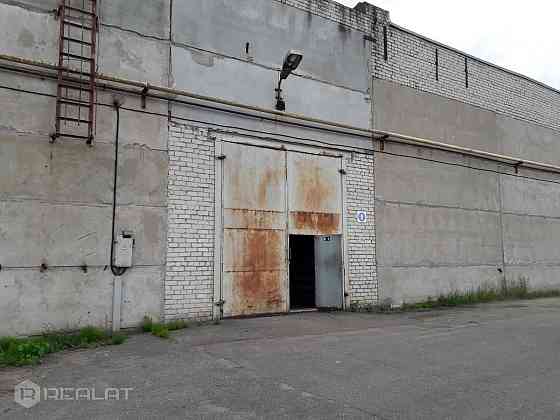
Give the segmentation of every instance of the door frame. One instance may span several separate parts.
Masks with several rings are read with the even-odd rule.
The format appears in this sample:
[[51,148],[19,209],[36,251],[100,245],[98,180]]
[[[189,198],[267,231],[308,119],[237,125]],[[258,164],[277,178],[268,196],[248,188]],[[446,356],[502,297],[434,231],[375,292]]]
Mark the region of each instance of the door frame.
[[[348,261],[348,215],[346,207],[347,202],[346,171],[346,159],[352,152],[337,149],[338,154],[334,154],[332,148],[322,148],[318,146],[304,145],[296,145],[289,143],[283,143],[277,140],[271,140],[230,133],[215,133],[210,136],[214,141],[215,171],[215,192],[214,196],[215,204],[214,273],[214,290],[212,306],[213,320],[223,319],[223,245],[224,235],[223,212],[223,143],[230,143],[250,146],[284,151],[286,155],[286,215],[289,216],[288,166],[287,152],[294,152],[339,159],[340,165],[341,199],[341,213],[342,225],[341,229],[342,275],[342,306],[345,311],[349,306],[350,299],[349,290],[350,292]],[[287,295],[285,312],[290,313],[290,303],[289,272],[290,268],[289,253],[290,248],[289,217],[286,217],[286,237],[285,258],[286,274],[285,278]]]

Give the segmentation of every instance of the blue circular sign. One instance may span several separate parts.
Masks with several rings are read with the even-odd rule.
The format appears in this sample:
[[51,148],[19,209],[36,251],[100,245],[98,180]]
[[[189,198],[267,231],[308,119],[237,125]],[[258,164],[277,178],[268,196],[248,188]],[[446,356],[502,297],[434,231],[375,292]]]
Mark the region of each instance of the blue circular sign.
[[357,221],[361,223],[365,223],[367,220],[367,213],[364,211],[358,211],[356,215],[356,217]]

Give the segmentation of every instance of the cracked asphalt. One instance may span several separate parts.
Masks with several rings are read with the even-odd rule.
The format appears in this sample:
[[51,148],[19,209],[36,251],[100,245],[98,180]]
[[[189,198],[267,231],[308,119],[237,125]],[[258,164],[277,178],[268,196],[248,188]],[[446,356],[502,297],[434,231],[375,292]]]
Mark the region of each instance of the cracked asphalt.
[[[149,335],[133,335],[124,345],[56,354],[48,357],[42,365],[31,368],[0,370],[0,419],[375,419],[560,419],[560,298],[492,304],[460,309],[388,315],[344,313],[309,313],[275,317],[225,321],[218,325],[191,328],[175,333],[169,342]],[[128,400],[108,401],[72,401],[72,390],[67,401],[42,401],[28,410],[13,402],[13,386],[25,378],[47,388],[94,388],[98,397],[107,388],[131,388]]]

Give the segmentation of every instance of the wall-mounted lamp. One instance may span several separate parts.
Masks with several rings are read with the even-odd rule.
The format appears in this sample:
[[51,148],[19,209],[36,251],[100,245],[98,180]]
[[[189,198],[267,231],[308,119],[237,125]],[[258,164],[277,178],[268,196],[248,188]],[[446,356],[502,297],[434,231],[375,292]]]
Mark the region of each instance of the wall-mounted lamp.
[[285,101],[283,99],[281,94],[282,92],[281,85],[283,80],[287,79],[292,72],[297,69],[301,62],[303,58],[303,53],[295,50],[290,50],[286,56],[284,60],[282,69],[280,75],[279,79],[278,86],[275,90],[277,94],[276,95],[276,109],[280,111],[285,111],[286,107]]

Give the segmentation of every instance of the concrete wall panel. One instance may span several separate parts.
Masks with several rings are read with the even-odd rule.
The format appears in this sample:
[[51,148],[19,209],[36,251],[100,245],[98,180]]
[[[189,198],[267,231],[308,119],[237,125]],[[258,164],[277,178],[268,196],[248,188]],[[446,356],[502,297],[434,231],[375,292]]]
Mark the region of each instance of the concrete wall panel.
[[170,0],[131,1],[127,0],[100,1],[99,15],[102,23],[129,30],[149,36],[153,36],[168,39],[170,30]]
[[110,203],[112,199],[112,176],[113,166],[112,145],[97,145],[93,149],[80,142],[73,141],[50,144],[47,136],[40,136],[5,134],[0,134],[0,197],[11,198],[27,198],[49,200],[61,202],[98,203]]
[[522,216],[504,214],[503,218],[504,228],[504,248],[506,264],[516,265],[523,264],[558,264],[560,260],[560,220],[540,217]]
[[153,151],[145,147],[126,145],[119,150],[119,159],[118,180],[117,187],[118,191],[117,202],[121,204],[165,205],[167,194],[167,178],[168,167],[167,152]]
[[[177,88],[208,96],[213,96],[274,110],[276,88],[278,73],[253,64],[221,57],[208,53],[173,46],[172,55],[175,83]],[[283,95],[288,107],[286,111],[367,128],[369,124],[370,104],[365,94],[308,79],[291,76],[283,85]]]
[[162,267],[142,267],[129,270],[122,278],[122,290],[121,327],[126,328],[131,328],[136,327],[141,323],[144,316],[149,316],[155,321],[159,320],[161,314],[164,271]]
[[119,206],[117,210],[117,216],[116,231],[118,235],[123,231],[132,232],[135,239],[133,255],[133,265],[161,265],[165,264],[165,260],[167,229],[167,207],[161,207]]
[[[364,91],[368,90],[367,59],[369,43],[364,41],[362,32],[352,31],[343,25],[317,16],[302,10],[287,6],[275,1],[249,0],[237,0],[233,2],[229,0],[174,0],[173,5],[173,40],[182,44],[246,60],[250,60],[269,67],[281,68],[285,53],[292,49],[298,49],[304,52],[304,59],[297,73]],[[245,51],[249,42],[249,54]]]
[[[33,95],[27,93],[10,90],[0,89],[0,103],[3,105],[0,113],[0,130],[5,131],[13,131],[29,133],[38,133],[48,135],[54,132],[54,127],[56,103],[56,97]],[[22,112],[23,108],[27,112]]]
[[505,212],[510,212],[538,216],[556,217],[560,218],[560,185],[556,183],[503,175],[501,176],[503,200],[503,208]]
[[109,272],[101,269],[91,269],[86,273],[78,269],[72,270],[49,270],[43,273],[36,270],[1,270],[0,275],[0,314],[9,314],[9,316],[3,316],[0,325],[0,336],[6,336],[24,334],[37,334],[47,330],[74,329],[89,325],[104,327],[109,327],[112,319],[112,307],[113,279]]
[[388,201],[402,201],[410,203],[435,205],[498,211],[499,207],[497,175],[468,168],[443,164],[438,164],[429,161],[405,157],[382,154],[376,154],[376,195],[377,199]]
[[538,290],[547,289],[556,289],[560,288],[560,265],[553,266],[541,265],[533,265],[529,266],[508,266],[506,270],[506,276],[508,280],[513,283],[522,280],[527,281],[529,288]]
[[560,164],[560,132],[534,124],[522,121],[510,117],[498,115],[497,118],[497,136],[499,140],[501,148],[500,153],[523,158],[523,159],[543,162],[558,165]]
[[444,265],[448,266],[467,265],[500,265],[501,257],[499,247],[499,219],[498,214],[483,212],[382,203],[378,202],[376,209],[378,256],[379,266],[423,266]]
[[[1,53],[52,63],[58,63],[58,38],[59,26],[53,15],[13,6],[0,3],[0,39],[2,44]],[[46,2],[40,2],[42,6],[46,6]]]
[[402,267],[398,268],[386,267],[378,267],[378,274],[382,280],[380,286],[380,302],[388,299],[394,304],[400,305],[404,302],[412,302],[425,300],[429,297],[435,298],[440,295],[444,295],[454,292],[475,289],[479,287],[499,285],[502,277],[495,267],[481,266],[472,266],[468,267],[416,267],[410,268]]
[[496,135],[496,114],[473,106],[385,81],[374,79],[375,110],[375,128],[467,147],[498,153],[500,148]]
[[[147,147],[159,150],[167,150],[168,125],[167,108],[167,104],[162,102],[150,101],[149,112],[157,112],[163,115],[154,115],[150,113],[145,113],[131,109],[121,108],[120,113],[119,144],[123,145],[128,144],[133,144]],[[96,142],[109,142],[114,143],[116,126],[116,117],[114,108],[106,106],[98,106],[97,111]],[[134,103],[133,98],[126,97],[124,106],[128,108],[131,104],[129,102]]]
[[139,81],[146,81],[156,84],[167,86],[169,77],[169,45],[165,42],[139,36],[133,33],[108,27],[101,27],[99,37],[99,54],[98,63],[99,71],[114,76],[122,77]]
[[36,267],[44,263],[51,266],[105,265],[109,260],[109,254],[111,219],[111,210],[110,206],[98,207],[94,206],[60,205],[50,204],[37,201],[5,201],[0,203],[0,264],[9,267],[25,267],[32,266]]

